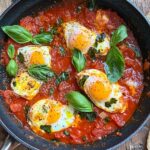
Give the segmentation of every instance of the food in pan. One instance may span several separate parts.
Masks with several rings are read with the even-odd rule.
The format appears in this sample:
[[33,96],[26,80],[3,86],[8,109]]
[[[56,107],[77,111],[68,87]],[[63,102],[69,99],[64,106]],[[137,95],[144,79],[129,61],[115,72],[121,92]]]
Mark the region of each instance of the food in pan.
[[132,32],[122,18],[114,11],[107,9],[97,9],[91,0],[88,4],[84,1],[79,0],[75,1],[66,0],[56,4],[50,8],[41,12],[33,16],[27,16],[21,19],[18,25],[11,25],[3,26],[2,29],[7,36],[9,37],[3,48],[2,61],[6,68],[6,72],[11,80],[6,90],[2,91],[3,96],[11,111],[22,123],[22,125],[34,132],[38,135],[52,141],[62,142],[72,144],[82,144],[96,141],[124,126],[131,117],[137,107],[143,88],[142,58],[139,47]]

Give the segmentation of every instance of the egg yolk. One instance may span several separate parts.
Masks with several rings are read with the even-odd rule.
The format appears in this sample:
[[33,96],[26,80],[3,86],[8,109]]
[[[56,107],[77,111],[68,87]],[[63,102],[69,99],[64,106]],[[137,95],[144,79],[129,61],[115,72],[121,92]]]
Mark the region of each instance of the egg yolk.
[[90,98],[91,96],[94,100],[99,101],[103,100],[109,97],[109,96],[111,92],[111,88],[110,87],[106,87],[101,81],[97,81],[95,82],[90,85],[88,93],[90,94]]
[[48,113],[47,122],[49,124],[50,124],[54,123],[58,121],[61,115],[60,111],[61,109],[61,107],[56,105],[51,105],[51,107]]
[[43,56],[44,55],[40,52],[36,51],[32,53],[30,60],[30,64],[44,64],[45,62]]

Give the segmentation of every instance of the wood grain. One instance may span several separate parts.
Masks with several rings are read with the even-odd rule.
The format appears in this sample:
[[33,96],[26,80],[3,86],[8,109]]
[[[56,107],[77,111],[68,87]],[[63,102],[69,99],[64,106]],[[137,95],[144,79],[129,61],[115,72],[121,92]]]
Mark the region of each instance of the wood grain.
[[[148,132],[150,128],[150,119],[149,122],[135,135],[128,141],[117,149],[118,150],[146,150],[146,145],[148,134]],[[131,0],[131,2],[132,2],[141,9],[144,14],[147,15],[149,13],[150,15],[150,0]],[[11,4],[11,0],[0,0],[0,14]],[[1,146],[7,134],[3,129],[4,128],[0,127],[0,146]],[[20,146],[15,150],[28,150],[28,149],[21,145],[22,146]]]

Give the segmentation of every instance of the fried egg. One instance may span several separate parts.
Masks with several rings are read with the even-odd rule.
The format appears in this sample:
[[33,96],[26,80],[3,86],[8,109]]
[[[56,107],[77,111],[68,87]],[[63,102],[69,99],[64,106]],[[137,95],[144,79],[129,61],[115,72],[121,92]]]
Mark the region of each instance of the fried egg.
[[37,46],[31,45],[27,45],[29,46],[22,47],[18,49],[18,57],[20,54],[23,55],[24,59],[24,63],[28,68],[30,65],[37,64],[43,64],[48,66],[49,68],[51,65],[51,57],[49,51],[50,51],[50,47],[48,46],[43,46],[35,45]]
[[11,88],[13,89],[14,93],[15,93],[28,100],[32,100],[33,97],[38,93],[41,86],[43,82],[35,79],[36,78],[31,78],[33,77],[29,76],[27,72],[24,72],[19,74],[14,78],[12,79],[11,84]]
[[[85,70],[77,74],[77,82],[78,82],[80,86],[88,96],[93,102],[96,106],[108,112],[124,112],[126,108],[126,104],[123,99],[120,85],[117,83],[110,83],[110,82],[107,77],[106,74],[101,71],[94,69],[88,69],[90,70]],[[81,84],[82,82],[82,86]]]
[[[67,46],[68,48],[72,49],[76,48],[82,51],[83,54],[86,54],[91,47],[93,47],[97,49],[100,53],[102,55],[106,55],[108,51],[110,48],[110,40],[108,36],[105,37],[103,41],[99,42],[98,41],[95,45],[97,37],[97,33],[94,32],[88,29],[82,25],[77,22],[71,21],[63,24],[65,40],[66,40]],[[96,48],[95,46],[96,45]]]
[[75,120],[74,109],[70,106],[61,104],[60,102],[54,100],[48,99],[44,99],[40,100],[33,105],[32,106],[29,112],[28,117],[29,115],[29,121],[28,119],[29,124],[33,130],[33,131],[38,132],[36,131],[46,132],[40,127],[45,126],[49,126],[51,127],[50,132],[54,132],[59,131],[66,128],[70,127],[74,122]]

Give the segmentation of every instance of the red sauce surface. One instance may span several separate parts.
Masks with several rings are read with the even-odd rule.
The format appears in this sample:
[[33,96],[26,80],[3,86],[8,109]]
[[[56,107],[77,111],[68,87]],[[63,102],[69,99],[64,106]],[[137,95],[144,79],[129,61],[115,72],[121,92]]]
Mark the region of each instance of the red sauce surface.
[[[38,133],[39,135],[44,137],[48,139],[57,139],[65,143],[80,144],[87,142],[93,142],[111,133],[117,129],[125,125],[125,124],[129,119],[131,117],[137,106],[143,87],[142,78],[143,80],[142,72],[142,68],[141,59],[136,58],[134,51],[126,46],[124,43],[127,41],[133,44],[138,47],[137,43],[130,29],[128,29],[128,37],[125,41],[118,45],[125,58],[125,71],[123,77],[118,81],[122,88],[124,99],[128,103],[128,107],[124,113],[107,113],[110,118],[111,118],[110,122],[106,123],[98,116],[92,123],[87,120],[83,118],[78,127],[70,127],[66,130],[70,132],[70,136],[64,135],[62,131],[50,134],[42,133]],[[36,17],[28,16],[20,20],[20,25],[24,27],[28,30],[35,35],[39,33],[41,28],[48,30],[50,26],[53,26],[56,22],[58,18],[62,18],[64,22],[73,20],[78,22],[82,24],[86,27],[97,32],[101,30],[109,35],[120,25],[125,23],[122,18],[119,17],[117,13],[110,10],[99,10],[89,11],[83,3],[82,7],[81,12],[77,13],[76,9],[80,1],[69,2],[68,0],[60,4],[57,4],[51,8],[45,11],[39,12]],[[65,104],[66,104],[65,94],[72,90],[79,90],[75,77],[77,73],[71,63],[71,54],[67,48],[63,33],[62,27],[59,27],[59,34],[56,35],[53,41],[50,45],[52,49],[50,52],[52,59],[52,69],[58,74],[64,71],[68,71],[70,72],[68,81],[64,81],[58,86],[55,85],[55,80],[51,80],[44,84],[42,86],[39,93],[33,100],[29,101],[25,100],[25,99],[15,95],[11,90],[4,91],[4,97],[11,110],[21,121],[24,126],[28,126],[25,116],[24,109],[25,104],[32,105],[37,101],[41,99],[49,96],[53,99],[60,101]],[[93,61],[86,55],[87,61],[85,69],[94,68],[99,70],[104,71],[103,62],[107,59],[103,56],[95,61]],[[10,43],[14,44],[16,50],[20,47],[25,46],[17,43],[10,39],[9,39],[5,46],[4,51],[3,59],[5,64],[7,64],[9,60],[7,54],[7,48]],[[130,78],[138,82],[138,84],[135,90],[135,94],[133,96],[130,90],[126,85],[126,83]],[[106,23],[98,18],[96,20],[96,14],[101,12],[101,15],[106,15],[110,20]],[[59,46],[63,46],[67,52],[66,56],[61,56]],[[50,96],[49,93],[51,87],[55,88],[54,94]],[[94,110],[99,113],[104,111],[99,108],[94,107]],[[86,137],[86,141],[83,140],[83,137]]]

